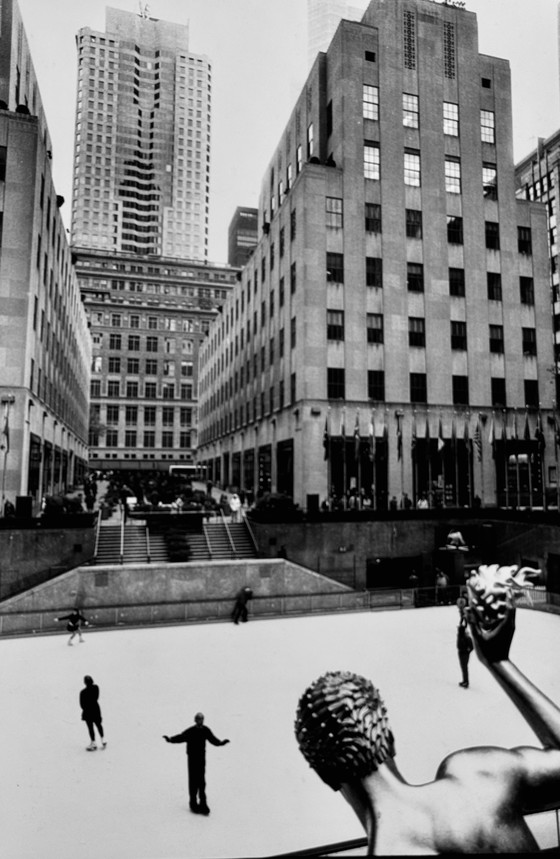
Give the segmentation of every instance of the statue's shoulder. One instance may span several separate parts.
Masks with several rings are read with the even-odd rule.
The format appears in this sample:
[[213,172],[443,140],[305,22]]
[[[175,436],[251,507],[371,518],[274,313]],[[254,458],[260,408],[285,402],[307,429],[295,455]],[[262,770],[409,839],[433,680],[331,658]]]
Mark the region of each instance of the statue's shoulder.
[[443,760],[437,770],[436,778],[441,780],[445,778],[467,780],[474,778],[479,779],[483,777],[491,779],[497,778],[501,779],[518,768],[518,760],[516,755],[510,750],[504,748],[492,746],[479,746],[465,748],[452,753]]

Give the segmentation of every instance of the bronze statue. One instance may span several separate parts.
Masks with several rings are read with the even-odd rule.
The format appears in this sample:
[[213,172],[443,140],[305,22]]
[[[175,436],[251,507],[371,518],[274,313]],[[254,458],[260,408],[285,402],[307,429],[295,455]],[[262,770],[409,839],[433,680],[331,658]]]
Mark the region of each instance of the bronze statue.
[[383,700],[370,681],[350,672],[328,672],[312,684],[300,699],[295,726],[299,747],[309,764],[330,787],[341,792],[357,814],[367,834],[369,855],[516,852],[538,852],[539,848],[523,816],[553,802],[560,803],[560,709],[520,672],[508,657],[515,626],[515,591],[538,571],[487,564],[471,574],[467,582],[469,605],[467,616],[478,657],[496,679],[533,730],[543,747],[473,747],[453,752],[442,761],[432,782],[415,786],[405,781],[395,762],[395,747]]

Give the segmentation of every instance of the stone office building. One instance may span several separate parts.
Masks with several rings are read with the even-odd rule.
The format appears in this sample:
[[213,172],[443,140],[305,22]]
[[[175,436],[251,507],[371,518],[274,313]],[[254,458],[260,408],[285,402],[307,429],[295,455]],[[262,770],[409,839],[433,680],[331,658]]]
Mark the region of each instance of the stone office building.
[[360,502],[381,509],[408,496],[415,504],[424,496],[430,505],[544,505],[555,492],[555,449],[551,423],[553,386],[549,369],[553,360],[549,290],[546,209],[539,203],[516,200],[512,142],[511,83],[509,61],[478,53],[477,16],[463,8],[424,0],[372,1],[360,23],[342,20],[327,51],[319,54],[264,176],[259,206],[261,231],[259,243],[201,349],[199,458],[210,466],[215,479],[257,492],[287,492],[300,506],[314,508],[332,495],[346,503]]

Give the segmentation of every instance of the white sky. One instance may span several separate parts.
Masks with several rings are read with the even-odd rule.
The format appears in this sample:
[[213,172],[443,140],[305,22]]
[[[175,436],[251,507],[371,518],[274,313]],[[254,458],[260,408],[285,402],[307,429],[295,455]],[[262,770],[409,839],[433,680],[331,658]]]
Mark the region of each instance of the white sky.
[[[212,141],[209,257],[214,263],[227,261],[227,229],[237,205],[257,206],[261,179],[307,76],[306,0],[150,0],[149,11],[153,17],[190,25],[190,51],[209,56],[213,69]],[[560,127],[557,0],[467,0],[466,7],[478,15],[480,52],[510,60],[512,72],[514,136],[514,158],[519,161],[536,146],[537,137],[547,137]],[[76,81],[75,33],[84,25],[104,31],[106,5],[137,13],[139,6],[137,0],[80,0],[19,0],[31,49],[54,148],[53,170],[57,192],[68,201],[62,212],[69,227]]]

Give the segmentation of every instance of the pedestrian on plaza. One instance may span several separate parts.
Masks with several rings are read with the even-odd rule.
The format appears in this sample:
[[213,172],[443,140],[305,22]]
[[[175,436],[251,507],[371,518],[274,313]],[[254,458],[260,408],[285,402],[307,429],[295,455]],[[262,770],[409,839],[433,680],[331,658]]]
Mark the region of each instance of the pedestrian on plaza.
[[76,609],[66,616],[55,617],[55,622],[59,622],[64,620],[68,620],[67,629],[71,634],[67,645],[72,646],[72,642],[75,636],[78,635],[80,643],[84,643],[81,630],[83,626],[89,625],[87,620],[82,614],[79,609]]
[[246,586],[240,590],[237,594],[232,616],[233,623],[237,625],[240,619],[243,622],[247,622],[248,618],[248,613],[247,602],[253,598],[253,592],[251,588]]
[[458,684],[464,688],[469,688],[469,678],[468,665],[471,653],[474,647],[473,641],[469,633],[467,625],[467,619],[463,615],[457,629],[457,652],[462,674],[462,681]]
[[195,724],[181,733],[173,736],[162,735],[167,743],[186,743],[186,752],[188,759],[188,783],[190,808],[192,812],[207,815],[211,812],[207,804],[205,774],[206,758],[206,741],[216,746],[223,746],[229,743],[229,739],[219,740],[204,723],[204,715],[199,712],[194,717]]
[[105,750],[107,743],[104,736],[101,711],[99,704],[99,688],[90,675],[84,677],[84,687],[80,693],[80,706],[82,710],[82,720],[86,722],[90,738],[90,743],[85,750],[92,751],[97,749],[94,727],[97,729],[101,743],[101,748]]
[[448,604],[448,588],[449,580],[446,574],[438,568],[436,568],[436,603],[439,605],[443,605]]

